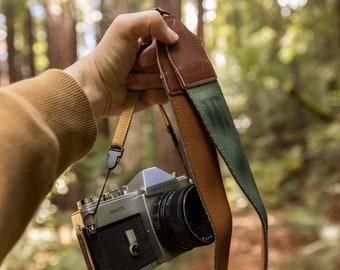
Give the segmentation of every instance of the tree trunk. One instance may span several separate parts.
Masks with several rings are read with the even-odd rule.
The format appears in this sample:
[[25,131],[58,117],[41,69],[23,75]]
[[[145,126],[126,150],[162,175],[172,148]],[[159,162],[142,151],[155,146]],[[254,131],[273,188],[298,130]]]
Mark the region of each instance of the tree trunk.
[[50,68],[58,68],[63,69],[75,62],[77,58],[76,47],[76,33],[75,28],[76,20],[72,15],[73,1],[68,1],[63,4],[62,7],[63,12],[60,14],[55,14],[47,10],[46,25],[48,36],[48,45],[49,43],[48,55],[50,62]]
[[203,19],[204,15],[203,0],[199,0],[197,1],[198,7],[198,20],[197,31],[197,35],[203,39],[204,41],[204,24]]
[[170,0],[172,1],[166,0],[155,0],[155,6],[158,7],[159,7],[168,12],[172,15],[176,16],[177,18],[181,18],[181,0]]
[[119,14],[128,13],[135,11],[135,1],[131,0],[123,0],[125,1],[117,0],[113,0],[112,5],[112,11],[113,19],[119,15]]
[[36,75],[35,70],[35,66],[34,61],[35,63],[35,57],[33,49],[34,41],[34,34],[33,36],[34,27],[32,17],[28,9],[27,14],[27,38],[26,36],[28,43],[28,63],[30,68],[30,72],[29,76],[32,77]]
[[11,1],[7,1],[5,2],[4,11],[5,15],[7,19],[7,36],[6,41],[8,56],[9,81],[12,83],[18,80],[17,75],[15,62],[15,58],[14,37],[14,12],[13,12],[15,7],[13,5]]

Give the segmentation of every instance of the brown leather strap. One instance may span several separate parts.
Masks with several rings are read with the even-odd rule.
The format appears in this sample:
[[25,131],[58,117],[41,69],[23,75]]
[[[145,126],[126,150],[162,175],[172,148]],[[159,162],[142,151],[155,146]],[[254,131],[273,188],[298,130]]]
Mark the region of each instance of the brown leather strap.
[[215,259],[215,266],[218,270],[227,269],[232,227],[232,220],[229,206],[224,189],[216,152],[215,148],[200,121],[196,121],[199,117],[185,96],[168,59],[165,45],[159,42],[157,47],[158,53],[158,62],[163,78],[164,84],[168,92],[178,123],[188,159],[191,167],[192,176],[197,184],[203,202],[206,208],[215,231],[215,245],[217,257]]
[[[163,81],[173,107],[181,133],[192,175],[198,186],[202,200],[205,206],[215,231],[216,240],[215,265],[217,270],[227,269],[231,234],[231,213],[224,189],[215,147],[216,145],[224,160],[230,169],[235,179],[256,210],[261,220],[263,231],[263,247],[261,269],[267,269],[268,257],[267,218],[264,206],[259,195],[250,169],[237,135],[236,129],[229,129],[229,124],[232,120],[231,116],[226,117],[227,105],[222,109],[210,107],[216,105],[216,101],[211,99],[210,93],[215,94],[214,98],[224,98],[218,85],[216,75],[210,62],[202,47],[193,34],[182,24],[180,20],[172,16],[165,16],[165,21],[180,37],[179,42],[174,45],[165,45],[158,42],[158,64],[160,68]],[[219,139],[225,137],[226,124],[229,130],[227,141]],[[215,104],[206,104],[208,99]],[[209,106],[209,111],[205,106]],[[218,113],[213,110],[217,109]]]

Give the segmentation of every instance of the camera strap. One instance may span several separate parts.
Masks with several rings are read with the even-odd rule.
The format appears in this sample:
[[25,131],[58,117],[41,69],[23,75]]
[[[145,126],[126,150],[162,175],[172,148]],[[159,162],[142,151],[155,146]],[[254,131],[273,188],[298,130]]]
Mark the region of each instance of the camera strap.
[[261,221],[263,238],[262,245],[262,256],[261,269],[268,269],[268,227],[266,211],[257,188],[256,184],[226,102],[224,98],[214,70],[203,48],[195,36],[184,26],[180,20],[173,16],[164,16],[165,23],[179,35],[179,42],[173,45],[167,45],[158,41],[157,50],[158,64],[161,72],[161,76],[177,120],[191,172],[199,190],[201,198],[206,208],[215,232],[215,269],[221,270],[228,268],[228,263],[232,226],[232,218],[221,175],[216,149],[222,157],[237,183],[256,211]]
[[132,119],[135,109],[136,104],[138,100],[139,92],[130,91],[128,94],[127,99],[123,106],[123,110],[120,116],[115,133],[110,146],[107,153],[106,164],[108,169],[103,186],[102,187],[94,212],[93,211],[94,216],[96,215],[103,193],[111,171],[117,166],[122,157],[124,150],[124,146],[127,135]]
[[122,115],[121,113],[114,136],[111,145],[108,150],[107,157],[107,168],[112,171],[118,164],[123,154],[124,149],[124,145],[127,135],[132,119],[136,104],[138,99],[139,93],[135,91],[129,91],[127,99],[123,107]]

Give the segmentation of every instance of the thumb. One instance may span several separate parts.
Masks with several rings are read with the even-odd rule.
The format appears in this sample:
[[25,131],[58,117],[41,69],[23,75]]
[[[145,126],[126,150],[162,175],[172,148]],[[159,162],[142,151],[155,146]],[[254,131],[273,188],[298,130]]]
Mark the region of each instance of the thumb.
[[160,41],[168,44],[172,44],[177,42],[179,37],[178,38],[178,34],[173,31],[165,22],[162,16],[158,11],[154,10],[153,9],[151,17],[150,18],[150,35],[156,39]]

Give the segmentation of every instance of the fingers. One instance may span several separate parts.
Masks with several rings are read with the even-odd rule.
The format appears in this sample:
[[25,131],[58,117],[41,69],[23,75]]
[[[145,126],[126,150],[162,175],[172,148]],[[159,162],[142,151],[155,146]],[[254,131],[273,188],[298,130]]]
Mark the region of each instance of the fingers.
[[168,102],[168,98],[164,89],[148,89],[150,90],[142,91],[139,96],[139,101],[137,105],[136,110],[137,111],[143,110],[150,107],[154,105],[163,104],[167,103]]
[[172,44],[178,42],[178,35],[167,26],[164,20],[157,10],[150,10],[129,14],[124,14],[117,16],[113,24],[114,24],[116,29],[125,29],[120,33],[126,38],[132,40],[138,40],[139,37],[151,36],[156,39],[160,41],[168,44]]
[[127,82],[127,88],[131,90],[143,90],[148,89],[163,88],[163,86],[159,73],[131,73],[128,75]]
[[157,44],[156,44],[157,42],[155,38],[150,45],[142,52],[138,59],[138,65],[139,63],[140,67],[145,68],[150,67],[157,64],[156,48]]
[[[109,116],[120,113],[127,96],[127,89],[134,90],[139,90],[141,94],[140,108],[146,108],[154,104],[167,102],[167,98],[165,94],[162,90],[163,86],[159,76],[159,72],[156,62],[156,40],[169,44],[177,43],[178,39],[178,35],[168,27],[163,18],[158,12],[154,10],[119,15],[110,26],[94,51],[87,55],[82,62],[87,65],[78,64],[77,68],[74,72],[88,96],[94,111],[98,117]],[[151,45],[142,52],[136,61],[136,55],[142,43],[153,40]]]
[[178,37],[177,33],[176,33],[168,27],[163,18],[159,13],[158,11],[154,10],[153,9],[151,17],[150,18],[150,35],[156,39],[160,41],[168,44],[172,44],[177,42],[179,37]]

